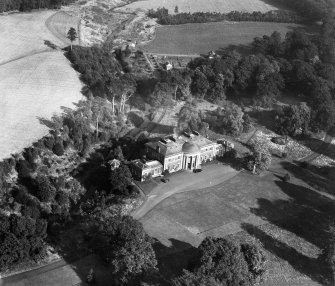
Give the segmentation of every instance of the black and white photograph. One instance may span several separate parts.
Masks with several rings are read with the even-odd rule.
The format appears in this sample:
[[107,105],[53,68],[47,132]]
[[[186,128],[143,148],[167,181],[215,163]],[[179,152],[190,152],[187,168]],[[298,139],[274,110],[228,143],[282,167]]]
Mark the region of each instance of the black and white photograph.
[[335,0],[0,0],[0,286],[335,286]]

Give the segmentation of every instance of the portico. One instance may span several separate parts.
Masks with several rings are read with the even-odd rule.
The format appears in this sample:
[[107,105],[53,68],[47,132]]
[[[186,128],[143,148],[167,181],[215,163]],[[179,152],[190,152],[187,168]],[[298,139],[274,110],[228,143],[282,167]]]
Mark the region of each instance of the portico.
[[196,143],[192,142],[185,142],[183,145],[182,150],[184,154],[183,163],[183,169],[187,170],[191,170],[198,169],[201,167],[201,162],[200,157],[201,151],[199,147]]

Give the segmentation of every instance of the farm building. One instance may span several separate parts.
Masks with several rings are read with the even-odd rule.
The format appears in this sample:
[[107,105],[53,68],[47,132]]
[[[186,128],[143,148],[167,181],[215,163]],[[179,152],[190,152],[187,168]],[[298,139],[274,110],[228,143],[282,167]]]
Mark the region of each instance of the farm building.
[[173,65],[169,62],[165,62],[163,65],[164,69],[168,71],[172,69],[173,67]]
[[201,168],[201,164],[208,161],[212,161],[216,156],[223,156],[226,149],[222,144],[214,142],[202,136],[197,132],[193,132],[190,134],[185,132],[184,134],[175,138],[173,136],[167,137],[156,142],[152,142],[146,143],[146,153],[148,158],[159,161],[163,166],[163,171],[167,170],[171,173],[181,170],[192,170]]

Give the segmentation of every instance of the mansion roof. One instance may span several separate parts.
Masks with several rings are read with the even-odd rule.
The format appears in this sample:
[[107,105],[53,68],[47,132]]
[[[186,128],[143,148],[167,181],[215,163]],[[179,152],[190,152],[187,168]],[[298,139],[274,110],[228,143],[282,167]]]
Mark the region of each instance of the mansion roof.
[[171,136],[160,140],[159,141],[146,143],[146,146],[152,149],[166,157],[172,155],[184,152],[185,153],[194,153],[199,152],[201,148],[207,146],[212,145],[216,143],[202,136],[199,133],[195,132],[191,134],[184,134],[175,138]]
[[159,161],[153,160],[155,161],[143,161],[139,159],[135,160],[133,160],[132,163],[135,166],[141,169],[142,170],[151,169],[159,167],[162,167],[162,165]]

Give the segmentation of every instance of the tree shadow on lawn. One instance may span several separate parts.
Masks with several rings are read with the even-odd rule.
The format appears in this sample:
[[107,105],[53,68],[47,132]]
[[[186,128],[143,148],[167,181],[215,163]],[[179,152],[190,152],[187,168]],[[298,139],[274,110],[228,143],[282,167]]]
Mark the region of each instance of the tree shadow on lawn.
[[244,56],[246,56],[252,54],[252,49],[251,45],[243,45],[241,44],[237,45],[231,44],[226,47],[222,47],[215,51],[219,55],[224,55],[228,52],[236,51],[237,52]]
[[260,125],[265,127],[270,130],[274,132],[276,132],[276,127],[275,123],[276,111],[274,110],[262,110],[258,111],[254,110],[250,112],[248,112],[248,115],[254,119],[258,125]]
[[[320,250],[325,249],[329,238],[328,233],[328,226],[331,219],[335,213],[335,202],[325,197],[310,189],[287,182],[277,181],[275,183],[279,186],[284,193],[289,196],[290,200],[280,200],[272,201],[265,199],[259,199],[258,202],[259,207],[251,209],[252,213],[266,220],[280,228],[288,231],[317,246]],[[315,259],[302,254],[292,247],[275,239],[256,227],[246,224],[243,228],[249,233],[262,241],[266,249],[290,263],[295,269],[307,275],[317,282],[324,283],[323,279],[330,274],[328,270],[327,265],[322,255]]]
[[313,172],[300,167],[292,163],[288,162],[281,162],[282,167],[286,170],[292,174],[297,178],[305,182],[310,186],[321,192],[335,196],[335,192],[334,183],[322,176],[313,173]]
[[325,263],[322,259],[318,258],[314,258],[308,257],[304,255],[299,252],[294,248],[280,241],[269,235],[263,231],[259,228],[253,225],[245,223],[246,224],[242,224],[242,228],[249,234],[257,239],[262,242],[262,244],[266,250],[270,252],[276,256],[288,262],[293,268],[301,273],[306,275],[315,281],[324,285],[328,281],[324,278],[329,275]]
[[312,150],[312,151],[321,155],[327,156],[331,158],[331,159],[335,159],[335,145],[316,138],[310,137],[302,138],[296,137],[295,139],[301,144],[307,147]]
[[[190,244],[176,239],[169,239],[171,243],[170,247],[163,245],[160,241],[156,240],[153,246],[155,251],[158,264],[157,266],[161,275],[163,276],[165,281],[170,280],[182,274],[184,269],[190,270],[194,268],[200,255],[200,251],[196,248]],[[172,285],[168,283],[167,285]]]

